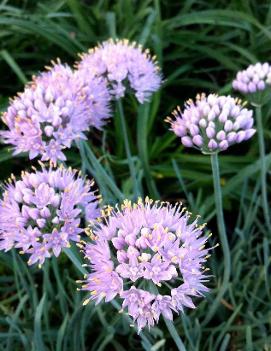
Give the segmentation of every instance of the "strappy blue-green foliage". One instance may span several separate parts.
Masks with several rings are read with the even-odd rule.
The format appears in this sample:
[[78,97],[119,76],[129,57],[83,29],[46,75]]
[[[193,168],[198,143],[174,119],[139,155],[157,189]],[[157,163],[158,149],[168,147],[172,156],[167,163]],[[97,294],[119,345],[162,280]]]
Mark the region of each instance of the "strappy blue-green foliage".
[[[77,54],[110,37],[128,38],[139,42],[156,54],[164,76],[163,88],[154,95],[149,103],[139,106],[133,97],[126,97],[123,104],[132,159],[127,160],[119,110],[103,132],[90,132],[88,143],[79,144],[81,159],[76,147],[67,151],[68,164],[76,168],[83,168],[90,176],[94,176],[106,203],[114,203],[125,197],[132,198],[135,185],[129,172],[129,161],[134,165],[139,193],[171,202],[182,201],[191,212],[199,214],[212,232],[211,246],[219,242],[210,158],[195,151],[183,148],[163,119],[175,108],[200,92],[214,92],[232,95],[231,82],[237,71],[252,63],[270,60],[271,44],[271,9],[269,0],[201,0],[142,0],[134,1],[122,0],[110,1],[56,0],[52,1],[2,0],[0,4],[0,109],[5,112],[10,97],[16,94],[30,78],[57,57],[72,65],[77,59]],[[214,315],[209,318],[208,313],[222,284],[224,266],[221,247],[215,249],[209,262],[211,278],[209,284],[210,292],[205,298],[196,300],[197,308],[175,318],[174,325],[188,351],[271,350],[271,317],[270,242],[271,236],[264,221],[260,173],[263,161],[267,170],[267,197],[271,197],[269,182],[271,161],[270,125],[271,103],[265,105],[262,112],[266,152],[265,158],[260,163],[258,140],[256,136],[248,142],[231,147],[228,151],[219,155],[224,214],[232,267],[230,281]],[[16,251],[0,252],[0,350],[11,351],[125,351],[175,351],[176,346],[162,318],[158,326],[140,336],[118,310],[118,303],[81,306],[87,294],[77,290],[76,279],[82,279],[82,270],[77,270],[81,258],[75,248],[69,254],[72,261],[65,255],[47,261],[41,269],[27,266],[27,259]],[[16,175],[31,165],[26,155],[13,156],[9,147],[1,145],[0,150],[0,181],[4,181],[12,172]]]

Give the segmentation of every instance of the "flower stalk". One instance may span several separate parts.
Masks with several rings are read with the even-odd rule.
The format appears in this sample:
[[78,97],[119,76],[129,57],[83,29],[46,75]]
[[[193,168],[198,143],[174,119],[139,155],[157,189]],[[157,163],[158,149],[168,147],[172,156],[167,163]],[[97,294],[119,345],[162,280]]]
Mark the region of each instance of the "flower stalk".
[[174,341],[177,347],[178,351],[186,351],[186,350],[185,346],[176,329],[173,322],[165,318],[164,317],[164,321],[170,334]]
[[138,120],[137,127],[137,144],[139,152],[140,160],[141,160],[147,185],[150,195],[155,199],[159,199],[160,197],[159,193],[156,186],[155,182],[152,176],[149,162],[148,145],[148,128],[149,104],[145,103],[144,105],[139,106]]
[[228,288],[230,278],[231,270],[231,261],[229,245],[225,227],[222,196],[220,180],[219,162],[217,153],[213,153],[211,156],[211,160],[213,179],[214,190],[215,202],[217,218],[218,232],[222,248],[224,259],[224,271],[222,283],[219,291],[213,303],[208,312],[204,321],[204,326],[208,323],[215,313],[217,309],[220,302]]
[[265,150],[264,135],[264,131],[262,121],[262,107],[260,106],[256,106],[256,116],[257,130],[259,146],[260,161],[261,167],[260,171],[261,181],[261,188],[262,202],[264,217],[267,227],[270,231],[270,223],[269,208],[268,204],[267,191],[266,178],[267,172],[265,158]]
[[140,189],[135,166],[132,156],[129,142],[127,128],[124,113],[122,103],[120,99],[116,102],[121,124],[121,125],[124,141],[125,149],[127,157],[130,172],[133,184],[135,198],[136,198],[141,195]]
[[100,179],[102,178],[107,185],[113,195],[120,201],[124,200],[124,196],[123,194],[115,183],[105,170],[98,160],[97,159],[94,153],[91,148],[86,141],[79,141],[79,149],[82,156],[84,157],[85,161],[84,166],[88,169],[91,174],[96,174],[97,181],[99,184]]

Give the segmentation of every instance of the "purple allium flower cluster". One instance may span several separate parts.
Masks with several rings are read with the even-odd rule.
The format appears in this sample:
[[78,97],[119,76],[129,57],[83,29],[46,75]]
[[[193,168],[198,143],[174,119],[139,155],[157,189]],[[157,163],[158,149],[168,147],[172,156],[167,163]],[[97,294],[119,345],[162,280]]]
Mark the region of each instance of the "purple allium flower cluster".
[[111,39],[102,43],[98,46],[89,50],[88,54],[83,54],[80,61],[77,66],[79,71],[84,71],[87,76],[89,71],[91,75],[94,74],[99,77],[103,77],[107,79],[111,88],[111,93],[114,98],[118,99],[124,96],[127,89],[128,88],[135,92],[135,96],[140,103],[147,101],[151,94],[158,90],[161,84],[161,76],[155,57],[151,57],[148,50],[144,50],[140,45],[134,42],[130,44],[128,40],[113,40]]
[[246,95],[246,98],[254,105],[262,105],[270,100],[271,88],[271,67],[269,63],[256,63],[258,64],[248,66],[248,68],[242,71],[238,72],[232,84],[233,88],[238,91]]
[[249,110],[242,105],[241,101],[230,96],[220,96],[213,94],[208,95],[202,94],[196,96],[196,101],[189,100],[186,104],[183,113],[179,107],[173,113],[174,119],[169,117],[165,120],[171,124],[171,129],[177,136],[181,137],[182,144],[187,147],[194,147],[207,154],[225,150],[232,145],[247,140],[253,136],[256,131],[253,127],[254,122],[252,110]]
[[0,249],[7,251],[14,247],[20,249],[22,253],[30,254],[29,265],[36,263],[43,264],[45,259],[53,255],[58,256],[62,248],[69,247],[69,241],[78,241],[83,230],[81,227],[81,221],[83,218],[88,221],[95,220],[100,214],[98,207],[98,197],[92,189],[93,184],[77,175],[76,171],[62,167],[55,170],[51,168],[47,169],[43,165],[40,171],[36,170],[31,173],[23,172],[20,180],[15,180],[13,176],[5,187],[3,198],[0,202]]
[[138,327],[139,331],[147,325],[152,326],[157,323],[161,314],[166,318],[172,320],[174,312],[182,312],[184,307],[195,308],[191,296],[201,296],[208,290],[204,285],[208,277],[204,275],[204,264],[208,256],[208,249],[204,248],[208,237],[203,236],[203,226],[197,226],[197,219],[190,223],[190,216],[180,204],[173,206],[167,203],[154,202],[147,198],[144,203],[141,199],[135,205],[126,199],[119,209],[108,208],[109,216],[104,223],[95,224],[89,234],[94,241],[84,245],[85,258],[89,261],[92,272],[87,277],[82,288],[84,290],[90,291],[90,298],[85,301],[95,300],[99,304],[103,298],[108,302],[117,296],[123,299],[122,308],[127,308],[129,314]]
[[247,69],[238,72],[236,77],[232,84],[233,88],[245,94],[254,93],[258,91],[263,91],[266,87],[271,85],[271,66],[267,63],[258,63],[254,65],[249,65]]
[[73,140],[85,138],[83,132],[88,130],[91,127],[101,128],[105,120],[110,116],[110,112],[108,104],[110,100],[110,95],[108,90],[106,81],[102,78],[90,76],[86,77],[79,72],[73,71],[68,65],[63,65],[58,62],[46,72],[44,72],[33,78],[33,81],[26,86],[24,92],[19,94],[12,100],[7,112],[5,112],[2,118],[9,130],[1,131],[0,135],[5,143],[14,145],[16,154],[23,152],[28,152],[30,159],[40,156],[42,161],[50,161],[54,164],[59,160],[65,160],[66,158],[63,152],[63,148],[69,148]]

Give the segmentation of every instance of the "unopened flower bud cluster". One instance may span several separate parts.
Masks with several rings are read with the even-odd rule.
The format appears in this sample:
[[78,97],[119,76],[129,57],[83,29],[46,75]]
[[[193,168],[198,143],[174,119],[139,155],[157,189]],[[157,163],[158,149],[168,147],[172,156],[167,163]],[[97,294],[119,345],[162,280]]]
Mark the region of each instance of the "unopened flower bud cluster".
[[254,121],[253,116],[253,112],[242,105],[241,101],[230,96],[220,96],[213,94],[206,96],[203,94],[197,96],[195,102],[191,100],[187,102],[183,111],[179,108],[173,112],[173,118],[170,117],[166,119],[171,125],[171,129],[181,140],[182,144],[186,147],[195,147],[205,153],[212,153],[225,150],[231,145],[247,140],[253,136],[255,132],[253,125]]

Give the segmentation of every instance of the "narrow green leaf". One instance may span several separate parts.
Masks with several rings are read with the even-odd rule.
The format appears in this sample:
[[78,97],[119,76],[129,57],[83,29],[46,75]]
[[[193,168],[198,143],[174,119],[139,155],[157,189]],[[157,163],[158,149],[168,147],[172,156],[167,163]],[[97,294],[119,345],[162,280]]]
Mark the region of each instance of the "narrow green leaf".
[[35,350],[44,351],[46,350],[43,338],[42,327],[42,323],[41,321],[43,313],[44,306],[46,299],[46,294],[45,292],[37,307],[34,320],[34,340]]
[[12,69],[22,83],[25,84],[28,80],[27,78],[12,56],[11,56],[7,50],[1,50],[0,53],[0,55],[7,63]]

